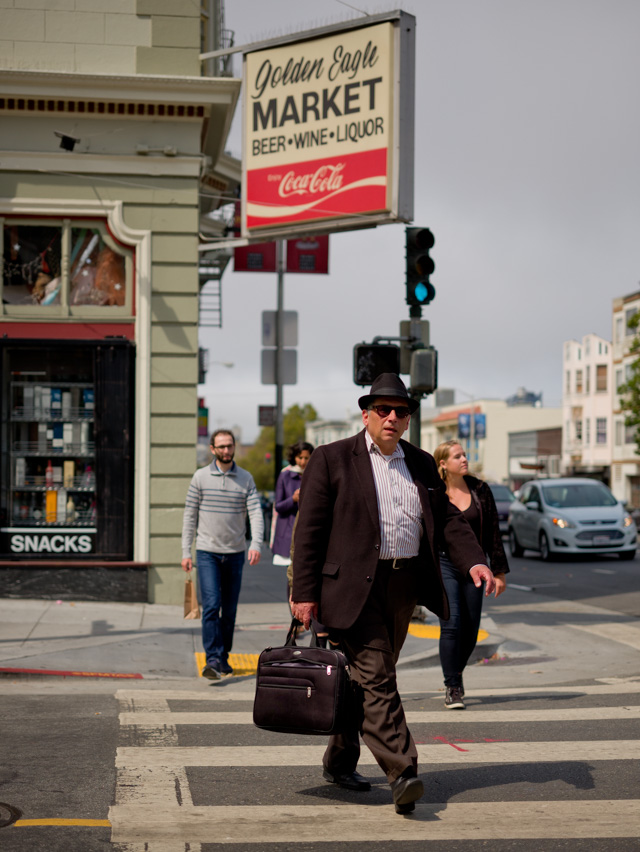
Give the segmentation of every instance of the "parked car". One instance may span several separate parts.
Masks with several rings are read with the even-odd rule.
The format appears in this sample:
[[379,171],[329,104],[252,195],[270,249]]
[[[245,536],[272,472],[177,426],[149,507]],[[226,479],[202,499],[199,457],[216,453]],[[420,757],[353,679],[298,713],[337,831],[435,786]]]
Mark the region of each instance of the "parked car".
[[561,554],[617,553],[621,559],[630,560],[635,557],[637,542],[637,526],[621,502],[617,501],[607,486],[598,480],[582,478],[533,479],[522,487],[520,499],[512,503],[509,514],[508,529],[510,549],[514,557],[522,556],[524,548],[538,551],[544,561]]
[[508,536],[508,516],[511,503],[515,501],[516,497],[509,487],[503,484],[493,483],[488,483],[495,501],[498,515],[500,531],[503,536]]

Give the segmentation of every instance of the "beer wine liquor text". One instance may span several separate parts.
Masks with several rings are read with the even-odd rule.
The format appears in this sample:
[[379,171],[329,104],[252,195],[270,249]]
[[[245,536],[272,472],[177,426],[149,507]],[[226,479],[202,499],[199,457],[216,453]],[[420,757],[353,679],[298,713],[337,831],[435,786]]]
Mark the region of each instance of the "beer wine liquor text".
[[393,24],[385,23],[317,39],[248,54],[245,58],[245,109],[246,217],[247,229],[386,211],[391,205],[390,171],[392,135]]

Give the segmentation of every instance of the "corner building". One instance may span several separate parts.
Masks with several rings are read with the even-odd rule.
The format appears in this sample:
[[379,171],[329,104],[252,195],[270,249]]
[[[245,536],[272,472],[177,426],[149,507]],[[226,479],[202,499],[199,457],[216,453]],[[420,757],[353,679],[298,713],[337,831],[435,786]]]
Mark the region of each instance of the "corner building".
[[233,195],[240,179],[240,163],[224,154],[224,145],[239,93],[239,79],[201,76],[200,51],[212,48],[202,10],[219,13],[219,4],[169,0],[32,0],[27,8],[0,8],[0,207],[1,249],[0,382],[0,595],[176,603],[181,600],[183,576],[179,567],[181,518],[188,483],[196,463],[198,354],[199,250],[202,217]]

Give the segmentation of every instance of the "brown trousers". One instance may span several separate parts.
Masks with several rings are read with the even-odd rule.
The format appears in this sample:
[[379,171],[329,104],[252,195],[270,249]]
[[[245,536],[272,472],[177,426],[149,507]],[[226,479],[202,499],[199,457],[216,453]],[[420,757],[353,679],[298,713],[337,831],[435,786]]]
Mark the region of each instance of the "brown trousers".
[[407,567],[394,570],[388,562],[380,562],[377,567],[375,580],[363,611],[350,629],[330,638],[339,641],[349,661],[352,678],[357,683],[360,696],[358,716],[354,716],[352,728],[330,738],[323,760],[324,767],[334,774],[347,774],[355,771],[360,753],[359,732],[390,783],[410,767],[417,768],[417,750],[408,728],[396,681],[396,665],[417,599],[417,559]]

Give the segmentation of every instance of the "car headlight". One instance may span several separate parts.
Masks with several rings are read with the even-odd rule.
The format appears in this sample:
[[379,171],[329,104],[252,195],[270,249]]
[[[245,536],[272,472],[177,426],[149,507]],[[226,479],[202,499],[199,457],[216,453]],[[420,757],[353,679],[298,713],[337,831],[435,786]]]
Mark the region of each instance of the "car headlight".
[[564,518],[558,517],[552,517],[552,523],[558,527],[562,529],[575,527],[575,524]]
[[629,515],[628,515],[624,517],[623,523],[624,527],[629,527],[634,523],[633,518]]

